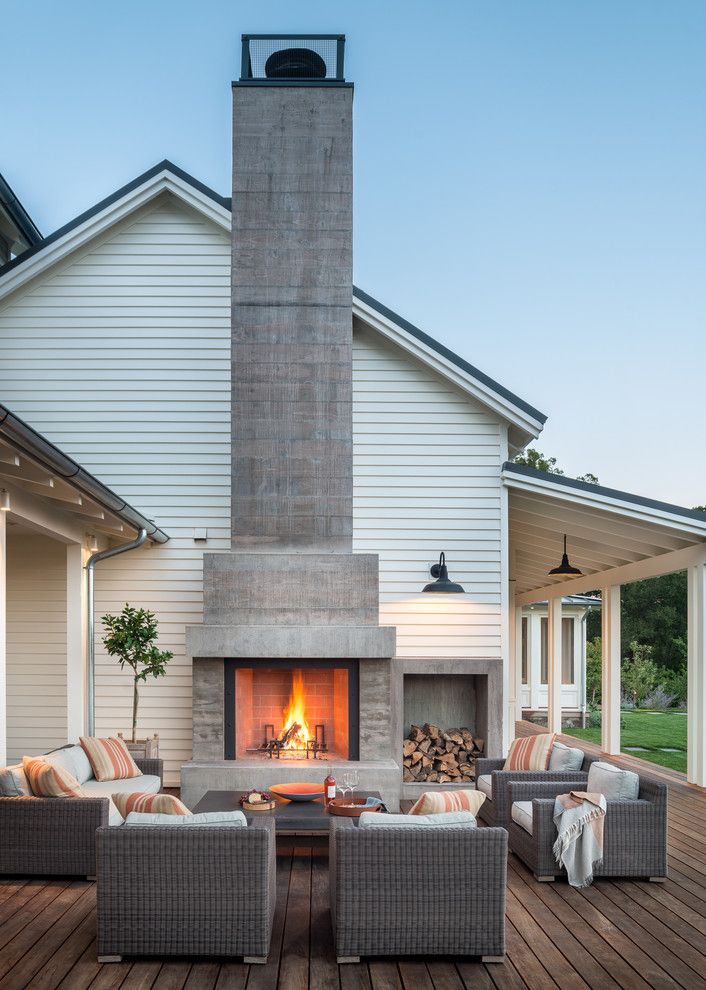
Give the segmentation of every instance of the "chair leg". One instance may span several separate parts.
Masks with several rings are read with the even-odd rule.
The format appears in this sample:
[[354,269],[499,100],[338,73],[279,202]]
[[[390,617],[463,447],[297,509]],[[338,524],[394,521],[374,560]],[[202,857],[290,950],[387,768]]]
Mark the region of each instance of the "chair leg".
[[481,957],[481,961],[484,963],[496,964],[505,962],[505,956],[497,956],[485,955]]
[[122,961],[122,955],[100,955],[96,958],[98,962],[103,964],[108,963],[118,963]]
[[360,963],[360,956],[337,956],[337,964],[339,965],[351,963]]
[[267,956],[246,956],[242,959],[245,964],[256,965],[263,965],[267,963]]

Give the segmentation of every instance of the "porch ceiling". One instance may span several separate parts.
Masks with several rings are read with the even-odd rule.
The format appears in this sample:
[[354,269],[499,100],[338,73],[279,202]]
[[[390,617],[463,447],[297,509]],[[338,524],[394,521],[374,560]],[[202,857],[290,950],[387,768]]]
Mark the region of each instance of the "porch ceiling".
[[[665,571],[679,569],[683,552],[706,543],[706,514],[605,488],[551,475],[518,465],[506,464],[503,470],[503,481],[508,490],[509,520],[510,572],[515,581],[515,593],[529,601],[528,593],[538,591],[537,599],[546,597],[547,589],[562,586],[562,594],[590,590],[611,581],[613,571],[617,583],[638,578],[624,578],[632,565],[662,557]],[[571,563],[583,572],[583,579],[549,578],[548,571],[560,562],[564,532],[568,538],[568,549]],[[661,571],[658,563],[650,568],[654,574]]]
[[60,516],[84,527],[88,531],[119,539],[145,528],[150,539],[157,542],[164,542],[169,538],[151,521],[146,518],[8,409],[0,404],[0,489],[5,489],[11,494],[11,512],[21,518],[20,508],[17,504],[25,495],[37,502],[37,497]]

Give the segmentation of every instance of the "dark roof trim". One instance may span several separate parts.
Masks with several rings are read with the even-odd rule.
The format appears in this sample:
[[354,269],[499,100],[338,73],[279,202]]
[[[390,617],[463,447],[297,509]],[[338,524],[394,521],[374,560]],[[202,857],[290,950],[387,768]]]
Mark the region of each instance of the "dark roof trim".
[[543,481],[547,481],[566,488],[620,500],[639,506],[645,507],[695,520],[706,526],[706,513],[696,509],[692,509],[636,495],[622,491],[593,484],[564,476],[538,470],[528,466],[505,461],[502,470],[520,476]]
[[[45,238],[23,253],[0,268],[0,277],[112,204],[162,171],[169,171],[230,212],[232,206],[231,199],[222,196],[171,162],[165,159]],[[473,377],[494,392],[543,425],[548,417],[461,357],[364,291],[354,286],[353,291],[354,296],[403,329],[409,334]]]
[[[166,543],[170,537],[145,517],[53,444],[0,403],[0,436],[21,452],[25,452],[50,472],[64,479],[109,512],[136,529],[145,529],[150,539],[158,543]],[[90,529],[90,522],[87,518],[86,525]]]
[[70,221],[0,268],[0,277],[97,214],[163,171],[168,171],[229,211],[232,205],[230,199],[222,196],[171,162],[165,159]]
[[4,177],[0,173],[0,202],[5,208],[19,231],[30,247],[42,240],[41,233]]
[[547,416],[504,387],[461,357],[417,327],[362,290],[354,286],[353,295],[391,321],[399,325],[402,329],[476,379],[500,396],[504,398],[542,424],[546,422]]

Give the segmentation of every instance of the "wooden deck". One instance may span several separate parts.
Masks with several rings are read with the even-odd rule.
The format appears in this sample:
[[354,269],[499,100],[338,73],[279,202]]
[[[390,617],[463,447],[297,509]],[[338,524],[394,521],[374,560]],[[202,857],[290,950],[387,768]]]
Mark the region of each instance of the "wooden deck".
[[[282,850],[278,857],[278,902],[271,955],[267,966],[249,967],[236,963],[148,960],[101,966],[95,960],[95,885],[81,881],[0,880],[0,990],[35,988],[154,990],[223,990],[232,988],[298,990],[396,990],[435,990],[547,988],[663,988],[706,989],[706,792],[687,785],[679,774],[655,766],[654,775],[667,782],[670,791],[669,848],[670,880],[664,884],[598,881],[586,891],[574,891],[564,883],[538,884],[515,857],[510,858],[507,916],[507,962],[498,966],[458,960],[374,961],[337,968],[333,955],[328,910],[328,869],[325,849]],[[633,757],[618,762],[644,771],[646,765]],[[536,731],[522,723],[521,732]]]

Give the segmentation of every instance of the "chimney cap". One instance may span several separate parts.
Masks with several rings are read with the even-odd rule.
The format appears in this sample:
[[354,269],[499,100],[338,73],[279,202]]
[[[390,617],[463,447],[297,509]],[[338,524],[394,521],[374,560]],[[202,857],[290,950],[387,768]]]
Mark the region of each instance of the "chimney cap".
[[287,34],[243,34],[242,41],[241,76],[238,85],[273,85],[277,86],[326,85],[348,85],[344,78],[344,57],[345,35],[339,34]]

